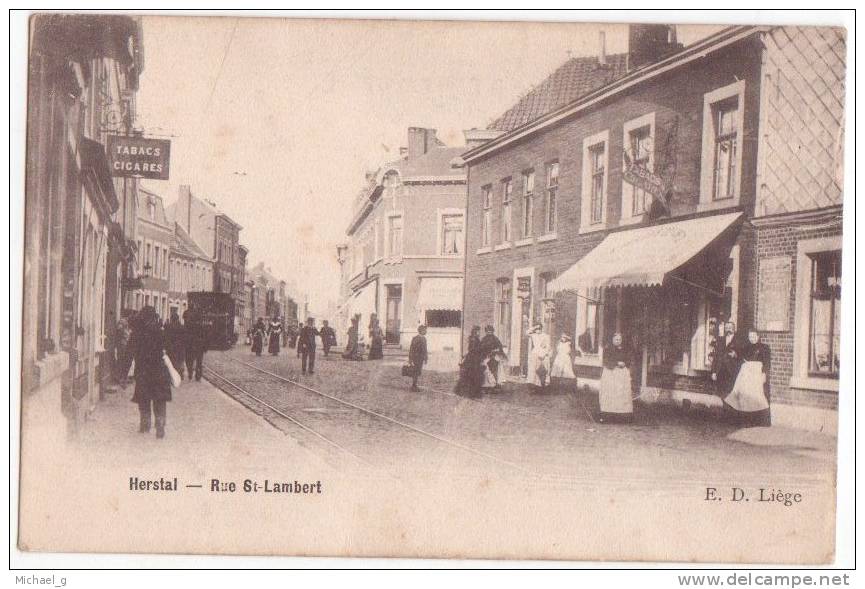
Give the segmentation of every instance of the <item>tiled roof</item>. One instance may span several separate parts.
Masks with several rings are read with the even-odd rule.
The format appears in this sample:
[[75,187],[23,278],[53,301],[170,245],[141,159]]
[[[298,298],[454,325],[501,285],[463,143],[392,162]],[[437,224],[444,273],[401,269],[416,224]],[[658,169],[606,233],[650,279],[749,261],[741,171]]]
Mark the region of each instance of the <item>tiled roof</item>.
[[181,254],[190,257],[195,257],[203,259],[209,259],[208,255],[197,245],[179,224],[175,223],[174,228],[171,245],[172,249]]
[[494,121],[488,128],[503,131],[510,131],[534,120],[566,104],[627,74],[627,53],[608,55],[606,66],[599,66],[597,56],[572,58],[567,61],[542,82],[531,90],[512,107]]

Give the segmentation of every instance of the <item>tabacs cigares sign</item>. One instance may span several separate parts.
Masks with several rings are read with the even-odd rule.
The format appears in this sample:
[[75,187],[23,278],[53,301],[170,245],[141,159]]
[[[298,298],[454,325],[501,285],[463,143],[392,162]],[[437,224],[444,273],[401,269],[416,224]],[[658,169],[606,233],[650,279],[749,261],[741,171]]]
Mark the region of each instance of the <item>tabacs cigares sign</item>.
[[140,137],[109,135],[107,139],[107,154],[112,176],[165,180],[169,179],[170,141]]

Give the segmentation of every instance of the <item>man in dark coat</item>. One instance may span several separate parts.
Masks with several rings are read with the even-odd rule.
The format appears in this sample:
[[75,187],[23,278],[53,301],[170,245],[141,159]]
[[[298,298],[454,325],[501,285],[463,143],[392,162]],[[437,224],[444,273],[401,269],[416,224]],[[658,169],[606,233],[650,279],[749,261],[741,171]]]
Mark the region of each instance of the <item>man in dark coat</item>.
[[202,379],[203,357],[206,346],[203,322],[203,317],[200,311],[196,308],[190,308],[184,314],[184,325],[186,332],[186,356],[185,360],[187,369],[188,377],[191,380],[194,374],[196,382]]
[[499,338],[495,335],[495,331],[492,325],[485,326],[485,334],[481,341],[481,347],[484,357],[489,358],[487,365],[490,371],[494,376],[497,388],[500,384],[498,381],[498,373],[499,363],[497,359],[498,354],[504,354],[503,346]]
[[418,326],[418,335],[414,336],[410,344],[409,353],[409,364],[413,367],[412,374],[412,385],[411,390],[415,392],[419,391],[417,384],[424,364],[428,361],[427,343],[425,335],[427,330],[425,325]]
[[165,434],[166,412],[166,402],[171,400],[171,387],[169,375],[162,356],[165,352],[164,335],[154,308],[146,305],[137,316],[130,342],[130,346],[135,362],[135,391],[131,400],[139,405],[140,421],[139,432],[148,433],[151,426],[151,407],[155,421],[157,438],[163,438]]
[[172,311],[169,321],[165,329],[165,343],[167,353],[172,362],[172,364],[182,378],[184,374],[184,370],[186,346],[186,331],[180,320],[177,311]]
[[742,345],[736,333],[736,325],[732,322],[726,322],[724,328],[724,337],[717,339],[714,359],[712,365],[712,379],[716,382],[716,393],[723,398],[731,392],[742,362],[741,354],[742,350]]
[[330,327],[327,320],[323,320],[323,325],[319,332],[321,337],[324,351],[326,357],[328,356],[331,346],[335,344],[336,336],[334,329]]
[[319,331],[314,327],[314,318],[309,317],[305,326],[301,329],[298,340],[298,349],[301,355],[301,361],[302,373],[306,374],[308,369],[308,374],[313,374],[315,361],[316,349],[316,339],[319,335]]

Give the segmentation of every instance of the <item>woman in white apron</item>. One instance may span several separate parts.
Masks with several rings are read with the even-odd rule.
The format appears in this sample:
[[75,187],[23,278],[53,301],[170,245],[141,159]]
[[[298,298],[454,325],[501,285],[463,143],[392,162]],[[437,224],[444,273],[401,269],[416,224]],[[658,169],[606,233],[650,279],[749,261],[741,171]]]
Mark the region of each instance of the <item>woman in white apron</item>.
[[550,374],[552,379],[556,379],[558,385],[564,386],[563,379],[569,379],[574,380],[576,379],[573,366],[571,339],[568,335],[562,334],[560,340],[556,346],[556,354],[552,365]]
[[769,347],[760,341],[757,331],[751,330],[748,335],[749,342],[742,351],[742,363],[730,394],[724,398],[725,405],[732,414],[735,422],[742,427],[771,426],[768,378],[770,368],[771,356]]
[[552,351],[549,336],[543,330],[541,324],[536,324],[530,333],[529,338],[529,343],[527,381],[536,387],[544,388],[548,381],[550,373],[550,359]]
[[630,368],[631,356],[623,347],[623,338],[621,333],[614,333],[612,340],[612,346],[603,350],[603,368],[600,383],[599,398],[600,414],[599,419],[602,423],[617,422],[631,422],[633,418],[633,406]]

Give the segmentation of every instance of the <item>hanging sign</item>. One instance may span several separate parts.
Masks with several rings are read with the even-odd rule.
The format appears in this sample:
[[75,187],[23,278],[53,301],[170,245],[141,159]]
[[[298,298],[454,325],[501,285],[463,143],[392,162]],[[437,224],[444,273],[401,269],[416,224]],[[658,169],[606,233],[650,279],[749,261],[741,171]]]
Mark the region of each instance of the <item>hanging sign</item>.
[[169,180],[170,141],[142,137],[109,135],[107,139],[107,155],[112,176],[119,177],[139,178],[165,180]]

